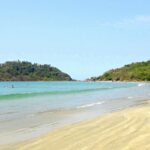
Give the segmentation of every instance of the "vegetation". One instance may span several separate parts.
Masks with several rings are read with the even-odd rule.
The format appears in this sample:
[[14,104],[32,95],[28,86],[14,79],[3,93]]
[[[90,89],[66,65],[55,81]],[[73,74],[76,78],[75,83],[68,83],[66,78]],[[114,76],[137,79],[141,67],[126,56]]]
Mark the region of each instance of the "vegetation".
[[37,63],[33,64],[32,63],[25,61],[9,61],[3,64],[0,64],[0,81],[44,81],[67,80],[72,80],[70,76],[67,74],[62,72],[58,69],[49,65],[43,64],[45,65],[35,64]]
[[134,63],[127,65],[124,66],[124,67],[116,69],[111,69],[113,70],[108,71],[101,76],[97,77],[92,77],[91,80],[96,81],[96,80],[100,80],[109,81],[109,80],[114,81],[150,81],[150,61],[146,61],[148,62],[140,62]]

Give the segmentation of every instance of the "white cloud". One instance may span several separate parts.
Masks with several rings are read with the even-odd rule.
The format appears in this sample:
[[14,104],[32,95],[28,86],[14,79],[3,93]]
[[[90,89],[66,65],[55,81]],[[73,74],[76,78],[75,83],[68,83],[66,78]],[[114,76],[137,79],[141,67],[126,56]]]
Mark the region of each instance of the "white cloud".
[[119,20],[121,21],[111,22],[107,22],[100,24],[103,26],[109,26],[122,28],[129,27],[137,27],[150,25],[150,16],[146,16],[140,15],[138,16],[136,16],[132,18],[125,19]]
[[135,16],[135,21],[137,21],[143,23],[150,23],[150,16],[137,16],[136,18]]
[[121,21],[115,23],[115,25],[128,26],[132,26],[143,25],[150,24],[150,16],[136,16],[136,17],[129,19],[125,19]]

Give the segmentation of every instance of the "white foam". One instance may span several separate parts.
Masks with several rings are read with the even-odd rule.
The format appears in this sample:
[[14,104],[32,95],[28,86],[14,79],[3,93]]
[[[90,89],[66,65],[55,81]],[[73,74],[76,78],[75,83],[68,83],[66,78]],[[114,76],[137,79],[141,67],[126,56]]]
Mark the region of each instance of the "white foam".
[[84,105],[79,106],[76,108],[82,108],[91,107],[96,105],[100,105],[104,103],[104,101],[100,101],[102,102],[97,102]]
[[128,99],[133,99],[133,97],[131,96],[129,96]]
[[145,83],[139,83],[138,85],[139,87],[144,86],[145,86]]

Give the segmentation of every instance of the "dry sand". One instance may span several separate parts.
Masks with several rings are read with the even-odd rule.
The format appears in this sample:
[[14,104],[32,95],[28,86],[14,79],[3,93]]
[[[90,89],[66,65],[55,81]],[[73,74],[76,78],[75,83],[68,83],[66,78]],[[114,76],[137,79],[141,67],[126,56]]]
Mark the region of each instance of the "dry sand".
[[150,150],[150,103],[138,106],[124,110],[108,114],[89,121],[85,121],[77,124],[71,125],[66,126],[60,129],[56,129],[56,130],[44,136],[39,137],[32,140],[12,145],[1,146],[0,149],[5,150],[43,150]]

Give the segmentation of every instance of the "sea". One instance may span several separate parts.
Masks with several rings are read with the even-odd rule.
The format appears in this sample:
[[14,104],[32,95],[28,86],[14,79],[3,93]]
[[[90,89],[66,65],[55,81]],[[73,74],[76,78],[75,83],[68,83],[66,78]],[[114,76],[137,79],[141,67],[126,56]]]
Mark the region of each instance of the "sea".
[[0,144],[9,144],[31,139],[38,136],[42,135],[55,129],[61,127],[65,125],[72,124],[76,123],[99,116],[116,111],[144,103],[150,99],[150,83],[141,83],[135,82],[131,83],[125,82],[89,82],[65,81],[57,82],[53,81],[27,82],[26,81],[22,82],[16,81],[18,82],[0,82]]

